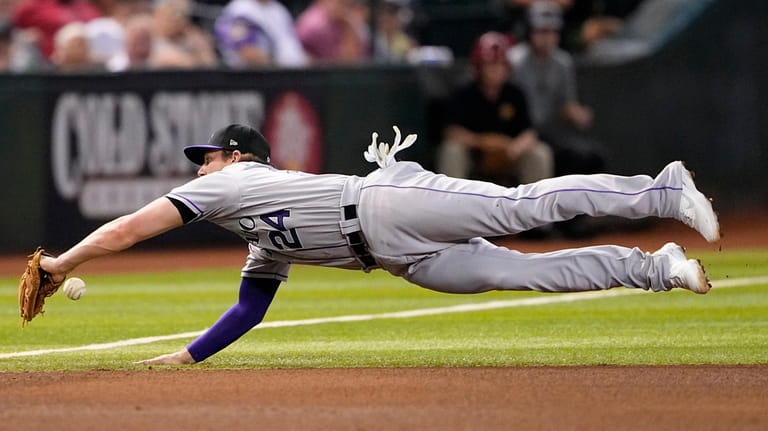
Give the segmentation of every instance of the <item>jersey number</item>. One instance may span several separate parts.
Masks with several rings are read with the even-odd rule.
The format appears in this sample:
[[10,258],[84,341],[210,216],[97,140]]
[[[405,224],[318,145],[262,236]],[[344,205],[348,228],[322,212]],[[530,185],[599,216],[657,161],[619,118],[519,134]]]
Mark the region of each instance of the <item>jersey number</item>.
[[284,219],[290,216],[290,211],[286,209],[267,214],[260,215],[260,219],[267,224],[278,231],[270,231],[268,237],[272,244],[278,249],[282,249],[286,248],[293,249],[299,249],[303,247],[295,229],[296,228],[286,229],[284,222]]

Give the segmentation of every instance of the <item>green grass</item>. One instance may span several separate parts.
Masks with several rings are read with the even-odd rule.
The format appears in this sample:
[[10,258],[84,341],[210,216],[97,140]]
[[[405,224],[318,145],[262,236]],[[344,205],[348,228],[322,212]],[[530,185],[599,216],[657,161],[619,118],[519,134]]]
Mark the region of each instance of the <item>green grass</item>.
[[[251,332],[228,348],[195,367],[202,369],[297,367],[577,365],[700,364],[768,364],[768,284],[718,289],[702,296],[683,291],[623,295],[565,303],[421,317],[260,329]],[[236,299],[239,275],[237,270],[202,270],[198,271],[106,276],[82,274],[90,289],[82,301],[70,301],[62,294],[55,295],[46,303],[46,313],[21,330],[18,314],[15,278],[0,279],[0,353],[61,348],[201,330],[213,323]],[[533,292],[496,292],[478,295],[448,295],[421,289],[379,270],[371,274],[322,268],[295,267],[290,282],[283,285],[265,321],[277,321],[386,312],[544,296]],[[142,369],[131,362],[180,349],[191,339],[176,340],[104,350],[82,351],[0,359],[0,371],[90,370],[95,369]],[[699,254],[713,280],[768,275],[768,251]]]

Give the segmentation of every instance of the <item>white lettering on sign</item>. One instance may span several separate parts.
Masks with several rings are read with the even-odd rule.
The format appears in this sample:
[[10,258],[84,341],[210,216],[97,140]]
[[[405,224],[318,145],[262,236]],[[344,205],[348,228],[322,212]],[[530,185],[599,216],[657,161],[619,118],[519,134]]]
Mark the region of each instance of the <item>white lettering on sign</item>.
[[170,190],[169,184],[178,185],[192,178],[197,168],[182,155],[182,148],[187,145],[205,143],[214,131],[228,124],[240,122],[259,129],[264,118],[264,98],[260,93],[252,91],[229,92],[163,92],[154,94],[147,103],[137,93],[65,93],[59,96],[52,117],[51,165],[52,177],[57,191],[64,200],[77,200],[82,214],[87,217],[106,219],[133,211]]
[[145,111],[139,96],[128,94],[118,96],[110,94],[87,97],[69,93],[60,97],[53,115],[52,138],[52,172],[54,181],[61,196],[68,199],[74,198],[79,192],[85,177],[134,175],[140,172],[144,164],[147,135]]

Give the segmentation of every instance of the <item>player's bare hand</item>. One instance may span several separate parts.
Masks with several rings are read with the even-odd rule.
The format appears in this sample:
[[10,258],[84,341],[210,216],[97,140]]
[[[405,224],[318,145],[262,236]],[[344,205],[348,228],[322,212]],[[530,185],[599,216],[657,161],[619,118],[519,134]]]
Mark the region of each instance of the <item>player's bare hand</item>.
[[58,262],[57,258],[43,255],[40,260],[40,265],[42,269],[46,271],[49,275],[51,280],[55,283],[63,281],[66,277],[67,273],[59,268]]
[[186,348],[176,352],[163,355],[153,358],[136,362],[134,364],[149,365],[176,365],[193,364],[196,362],[189,353]]

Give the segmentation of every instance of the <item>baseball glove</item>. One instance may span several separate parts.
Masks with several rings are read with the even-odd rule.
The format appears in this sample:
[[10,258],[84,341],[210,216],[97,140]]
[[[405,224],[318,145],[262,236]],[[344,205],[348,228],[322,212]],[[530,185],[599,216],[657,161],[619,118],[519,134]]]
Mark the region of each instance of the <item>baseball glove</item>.
[[22,318],[22,328],[37,315],[43,313],[43,307],[46,298],[54,294],[62,284],[64,280],[55,282],[50,278],[49,274],[40,267],[40,260],[43,255],[48,255],[42,248],[38,247],[34,253],[28,256],[29,258],[26,269],[20,279],[18,295],[19,299],[20,314]]

